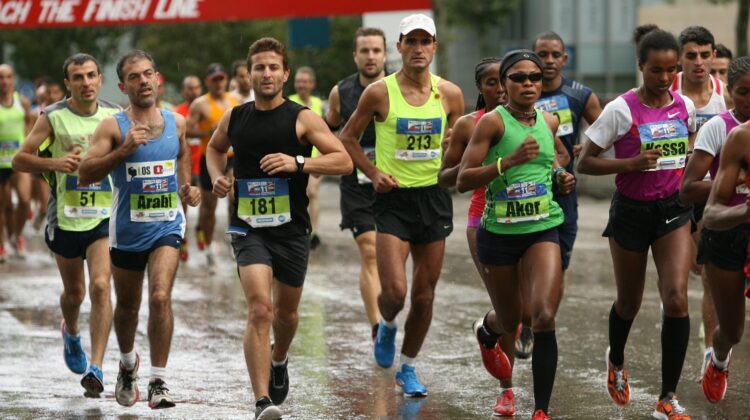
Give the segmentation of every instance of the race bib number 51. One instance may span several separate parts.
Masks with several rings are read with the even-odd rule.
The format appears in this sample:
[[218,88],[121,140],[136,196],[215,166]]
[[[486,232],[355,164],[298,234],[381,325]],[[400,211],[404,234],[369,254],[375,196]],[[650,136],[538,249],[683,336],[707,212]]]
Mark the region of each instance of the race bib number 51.
[[78,176],[67,175],[66,179],[63,203],[64,201],[64,213],[66,217],[73,218],[104,218],[109,217],[112,204],[112,190],[109,177],[100,182],[84,186],[78,186]]
[[237,216],[254,228],[265,227],[272,227],[281,225],[291,221],[289,189],[288,179],[278,178],[263,178],[259,179],[237,179],[238,198]]
[[688,138],[688,131],[685,123],[681,120],[669,120],[642,124],[638,126],[641,142],[641,152],[658,148],[661,150],[661,156],[657,161],[657,168],[650,170],[669,170],[683,168],[686,163],[688,149],[689,145]]
[[423,119],[413,118],[398,118],[396,125],[396,143],[395,158],[399,160],[418,161],[438,159],[440,155],[442,136],[442,118]]
[[549,198],[545,184],[541,184],[526,182],[521,182],[512,184],[495,196],[495,213],[497,222],[507,224],[540,220],[549,217]]

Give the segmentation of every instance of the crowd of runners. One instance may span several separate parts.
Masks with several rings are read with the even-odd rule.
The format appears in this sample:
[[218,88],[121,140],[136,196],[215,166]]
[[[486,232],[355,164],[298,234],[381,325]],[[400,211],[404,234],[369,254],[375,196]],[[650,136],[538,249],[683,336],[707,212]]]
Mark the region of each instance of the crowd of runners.
[[[704,355],[701,386],[710,403],[724,399],[732,347],[740,341],[744,330],[749,225],[750,57],[735,58],[702,26],[689,26],[677,36],[648,24],[633,33],[642,84],[603,105],[589,87],[561,75],[568,58],[563,38],[552,32],[540,33],[528,48],[481,60],[474,69],[478,100],[474,111],[466,114],[462,89],[429,71],[439,42],[433,19],[416,13],[401,20],[398,40],[386,40],[381,28],[360,28],[353,36],[353,59],[358,70],[333,86],[326,104],[315,95],[315,70],[305,66],[294,71],[294,96],[282,96],[291,73],[284,44],[269,37],[251,43],[246,60],[234,62],[230,74],[218,63],[209,64],[203,78],[188,74],[181,83],[185,102],[174,107],[162,100],[164,82],[150,53],[133,49],[117,61],[118,87],[129,101],[124,108],[98,97],[103,77],[96,57],[77,52],[62,63],[65,89],[48,80],[38,86],[35,105],[15,91],[14,68],[0,64],[0,260],[25,257],[24,227],[33,210],[57,265],[64,288],[60,298],[65,365],[79,376],[87,397],[98,398],[106,386],[101,367],[113,324],[121,357],[114,398],[125,407],[138,402],[140,357],[135,341],[145,273],[148,277],[149,407],[172,408],[167,366],[173,330],[171,293],[180,260],[187,260],[187,206],[199,207],[194,239],[210,274],[217,271],[216,207],[227,196],[229,241],[247,306],[244,352],[258,419],[278,419],[290,389],[288,353],[300,321],[298,312],[310,251],[318,246],[318,186],[322,176],[340,176],[341,229],[350,230],[361,257],[359,284],[377,366],[393,370],[404,397],[427,398],[429,389],[417,376],[417,360],[432,320],[434,296],[443,264],[446,237],[454,230],[451,190],[473,191],[467,226],[468,251],[486,288],[491,306],[471,327],[485,369],[500,382],[494,416],[514,416],[513,368],[516,358],[532,360],[534,419],[548,419],[558,361],[556,318],[577,233],[578,206],[575,173],[617,176],[607,225],[601,227],[611,249],[616,297],[610,311],[605,371],[609,396],[616,405],[628,405],[631,394],[625,352],[629,331],[642,302],[649,249],[656,265],[663,312],[661,330],[661,387],[652,416],[661,419],[690,419],[676,395],[690,335],[687,298],[689,271],[702,275]],[[91,299],[90,351],[83,350],[79,312],[87,293]],[[401,69],[389,75],[385,69],[386,47],[394,41],[403,63]],[[398,317],[409,298],[408,311],[401,327]],[[400,327],[403,337],[400,351],[395,347]]]

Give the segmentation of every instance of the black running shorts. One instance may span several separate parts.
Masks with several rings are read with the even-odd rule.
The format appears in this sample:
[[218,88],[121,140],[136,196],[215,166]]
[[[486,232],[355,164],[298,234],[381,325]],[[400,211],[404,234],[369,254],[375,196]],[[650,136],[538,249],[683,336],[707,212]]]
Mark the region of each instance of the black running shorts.
[[262,264],[270,266],[273,272],[273,276],[281,282],[293,287],[302,287],[306,274],[308,264],[310,245],[310,237],[306,235],[291,236],[285,237],[273,236],[257,228],[257,230],[248,231],[246,235],[232,234],[231,242],[238,266],[241,267],[256,264]]
[[449,192],[444,188],[435,185],[421,188],[396,188],[387,193],[376,193],[374,210],[377,229],[378,233],[387,233],[414,244],[423,244],[443,240],[453,231],[452,215],[452,200]]

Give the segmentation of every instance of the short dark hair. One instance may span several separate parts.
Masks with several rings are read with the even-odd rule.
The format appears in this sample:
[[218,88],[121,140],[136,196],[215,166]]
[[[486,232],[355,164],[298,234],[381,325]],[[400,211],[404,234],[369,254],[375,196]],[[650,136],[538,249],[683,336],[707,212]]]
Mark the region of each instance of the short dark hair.
[[237,76],[237,72],[240,67],[244,67],[246,68],[248,67],[247,62],[246,60],[238,59],[239,60],[235,60],[232,64],[232,76],[235,77]]
[[89,61],[91,61],[95,63],[97,69],[97,73],[101,74],[100,65],[96,58],[91,55],[84,53],[76,53],[65,60],[63,64],[63,68],[64,78],[67,79],[69,78],[68,69],[70,65],[81,65]]
[[727,77],[728,81],[728,85],[731,89],[738,80],[750,72],[750,57],[744,56],[743,57],[739,57],[731,62],[728,69]]
[[562,38],[556,33],[552,31],[547,31],[538,35],[534,40],[531,47],[534,52],[538,41],[542,40],[559,41],[562,47],[563,51],[565,50],[565,44]]
[[639,63],[641,64],[645,63],[648,57],[648,52],[653,50],[657,51],[668,50],[672,50],[679,55],[679,46],[673,34],[669,32],[659,29],[655,29],[644,36],[640,41],[638,45],[638,55]]
[[353,50],[356,51],[357,47],[357,42],[358,38],[368,36],[378,36],[382,37],[384,48],[386,45],[386,39],[385,34],[383,30],[379,28],[363,27],[359,27],[355,33],[353,44]]
[[716,50],[716,58],[726,58],[732,61],[733,57],[733,55],[730,49],[723,44],[716,44],[715,48]]
[[124,81],[124,75],[123,71],[124,67],[127,63],[143,59],[149,60],[152,66],[156,71],[156,65],[154,60],[152,56],[148,53],[142,50],[132,50],[121,57],[118,61],[116,69],[117,75],[120,82]]
[[248,52],[247,61],[248,69],[252,69],[252,56],[259,53],[271,51],[281,55],[283,59],[283,66],[284,70],[289,69],[287,51],[283,43],[274,38],[269,37],[265,37],[255,41],[249,48]]
[[645,35],[660,28],[654,24],[644,24],[636,27],[632,34],[632,39],[633,44],[638,45]]
[[316,79],[316,74],[313,68],[309,66],[301,66],[303,67],[299,67],[296,71],[296,74],[305,73],[309,75],[313,81],[314,83]]
[[715,47],[715,42],[713,34],[707,29],[701,26],[691,26],[684,29],[679,35],[678,40],[680,48],[689,42],[693,42],[698,45],[710,45],[713,50]]

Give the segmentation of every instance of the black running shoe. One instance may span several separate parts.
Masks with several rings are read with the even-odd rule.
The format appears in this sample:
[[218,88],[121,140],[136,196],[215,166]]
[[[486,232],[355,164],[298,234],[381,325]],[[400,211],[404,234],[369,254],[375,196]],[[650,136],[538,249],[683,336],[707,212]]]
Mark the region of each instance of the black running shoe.
[[282,418],[282,413],[280,409],[272,403],[272,401],[267,397],[261,397],[256,403],[255,420],[274,420]]
[[517,337],[515,345],[515,354],[518,359],[528,359],[532,356],[534,341],[533,334],[531,328],[527,326],[523,326],[519,337]]
[[269,392],[271,400],[274,405],[281,405],[285,400],[289,391],[289,380],[287,367],[288,365],[288,359],[283,365],[274,367],[273,364],[271,367],[269,381]]

